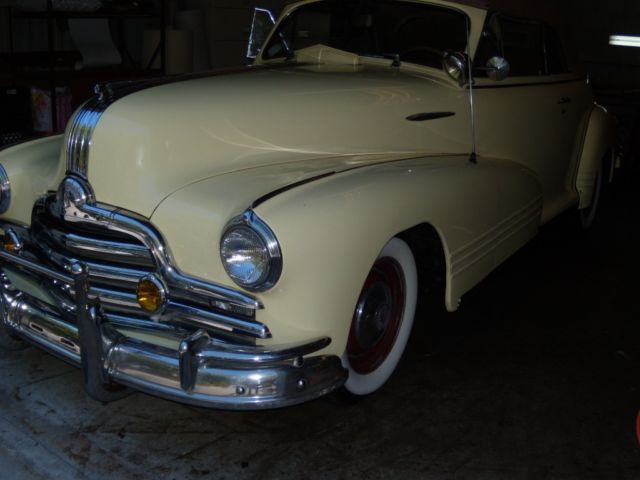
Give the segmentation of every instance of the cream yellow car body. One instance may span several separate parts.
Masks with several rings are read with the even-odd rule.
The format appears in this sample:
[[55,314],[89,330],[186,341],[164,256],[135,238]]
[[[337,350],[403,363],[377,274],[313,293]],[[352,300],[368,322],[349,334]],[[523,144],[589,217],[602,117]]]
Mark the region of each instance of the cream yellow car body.
[[[180,270],[202,279],[239,290],[226,272],[219,255],[219,243],[227,223],[250,207],[272,230],[280,243],[283,259],[282,275],[274,287],[265,292],[251,293],[265,308],[257,311],[256,320],[268,326],[273,337],[257,341],[264,345],[298,342],[317,337],[332,338],[321,354],[343,356],[354,310],[365,278],[382,248],[396,235],[425,223],[434,228],[442,244],[446,266],[445,304],[450,311],[457,309],[462,296],[535,235],[540,225],[569,208],[589,208],[599,165],[611,145],[612,119],[595,104],[586,80],[573,74],[508,78],[500,82],[480,77],[473,83],[476,163],[469,160],[474,143],[468,85],[461,86],[441,70],[407,63],[391,68],[389,60],[361,57],[320,45],[297,52],[298,64],[259,58],[251,74],[230,73],[172,83],[136,92],[114,103],[103,113],[92,136],[88,164],[88,179],[98,200],[146,216],[164,237]],[[65,175],[66,150],[63,137],[54,137],[0,151],[0,161],[12,182],[12,204],[3,217],[29,226],[33,203],[48,191],[55,191]],[[474,56],[488,11],[463,4],[435,0],[419,2],[458,9],[470,18],[468,56]],[[427,111],[451,114],[431,121],[413,122],[407,118]],[[288,6],[280,21],[297,8],[317,0]],[[570,105],[560,101],[571,96]]]

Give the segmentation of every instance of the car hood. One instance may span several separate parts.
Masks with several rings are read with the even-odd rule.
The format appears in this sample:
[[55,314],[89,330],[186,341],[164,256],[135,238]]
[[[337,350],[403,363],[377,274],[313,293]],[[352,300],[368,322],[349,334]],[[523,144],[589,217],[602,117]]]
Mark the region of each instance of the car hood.
[[[219,75],[167,84],[134,93],[115,102],[102,115],[92,135],[88,164],[88,176],[99,201],[123,207],[149,217],[162,200],[183,187],[210,177],[267,166],[354,155],[373,161],[393,157],[404,158],[412,154],[459,153],[469,150],[469,116],[464,92],[443,80],[387,67],[314,65],[272,69],[256,69],[252,72]],[[430,121],[408,121],[407,116],[431,112],[449,112],[455,115]]]

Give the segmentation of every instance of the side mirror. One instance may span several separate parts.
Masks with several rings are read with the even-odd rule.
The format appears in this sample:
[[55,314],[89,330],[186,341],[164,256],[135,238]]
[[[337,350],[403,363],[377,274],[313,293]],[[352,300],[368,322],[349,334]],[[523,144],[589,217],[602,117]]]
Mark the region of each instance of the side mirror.
[[469,80],[469,59],[465,54],[457,52],[446,52],[443,57],[443,70],[462,87],[467,84]]
[[505,79],[509,76],[510,70],[510,64],[504,57],[494,56],[487,61],[486,68],[487,76],[491,79],[495,81],[501,81]]

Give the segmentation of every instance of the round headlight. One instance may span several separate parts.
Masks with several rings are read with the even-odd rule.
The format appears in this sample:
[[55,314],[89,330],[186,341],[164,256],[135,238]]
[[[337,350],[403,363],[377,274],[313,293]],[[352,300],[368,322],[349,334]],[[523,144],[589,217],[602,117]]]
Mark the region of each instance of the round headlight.
[[11,201],[11,188],[9,178],[4,167],[0,163],[0,214],[5,213],[9,208]]
[[281,272],[282,262],[279,245],[276,238],[266,224],[256,217],[253,212],[248,212],[233,220],[227,227],[222,237],[220,245],[220,253],[222,262],[227,273],[234,282],[243,288],[254,291],[263,291],[272,287],[278,280]]

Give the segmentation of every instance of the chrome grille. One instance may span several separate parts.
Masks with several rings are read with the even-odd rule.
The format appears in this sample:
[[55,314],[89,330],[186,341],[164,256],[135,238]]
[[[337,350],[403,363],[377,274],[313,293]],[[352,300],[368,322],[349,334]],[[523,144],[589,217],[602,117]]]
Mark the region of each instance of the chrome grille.
[[[39,256],[39,260],[45,262],[51,267],[64,271],[71,264],[77,261],[85,263],[89,268],[92,293],[99,296],[104,307],[108,312],[134,314],[148,319],[149,315],[140,308],[137,302],[135,292],[138,281],[143,277],[157,270],[152,256],[147,247],[134,238],[122,233],[115,233],[99,226],[91,228],[77,226],[63,221],[50,214],[50,204],[55,201],[55,197],[50,197],[35,208],[32,220],[31,235],[34,244],[30,251]],[[70,286],[61,286],[65,293],[75,299],[75,293]]]
[[[140,279],[151,273],[157,272],[156,266],[148,249],[134,238],[121,234],[115,237],[109,231],[101,232],[96,229],[80,233],[77,227],[67,225],[51,216],[44,209],[33,217],[32,234],[37,253],[41,254],[40,260],[52,267],[64,271],[71,264],[77,261],[85,263],[89,269],[91,293],[99,297],[104,308],[110,313],[132,314],[150,319],[150,315],[140,308],[136,298],[136,288]],[[208,301],[204,300],[189,306],[185,304],[184,313],[180,319],[183,323],[196,323],[198,317],[206,318],[216,314],[209,314],[204,310],[198,316],[198,309],[206,309],[212,307]],[[71,286],[65,286],[61,284],[60,289],[74,300],[75,292]],[[82,238],[82,243],[68,242],[70,238],[75,239]],[[74,231],[65,232],[60,229],[66,227]],[[113,245],[118,248],[104,248],[108,245]],[[109,234],[111,239],[99,235]]]
[[[135,323],[146,322],[151,326],[163,324],[178,328],[205,329],[213,335],[252,343],[257,338],[269,338],[271,334],[267,326],[256,320],[256,311],[263,306],[258,300],[237,290],[183,273],[174,263],[170,250],[161,234],[151,222],[136,213],[95,201],[91,187],[76,176],[70,175],[65,178],[56,193],[51,193],[37,201],[33,209],[31,228],[19,227],[24,244],[19,256],[31,261],[30,268],[34,270],[33,264],[45,266],[50,278],[52,271],[60,272],[60,276],[45,286],[57,299],[58,307],[70,311],[74,308],[76,293],[73,286],[64,282],[71,270],[79,262],[89,268],[89,295],[98,298],[108,318],[126,318]],[[136,288],[141,278],[152,274],[164,283],[168,293],[162,309],[152,315],[143,310],[137,303]]]

